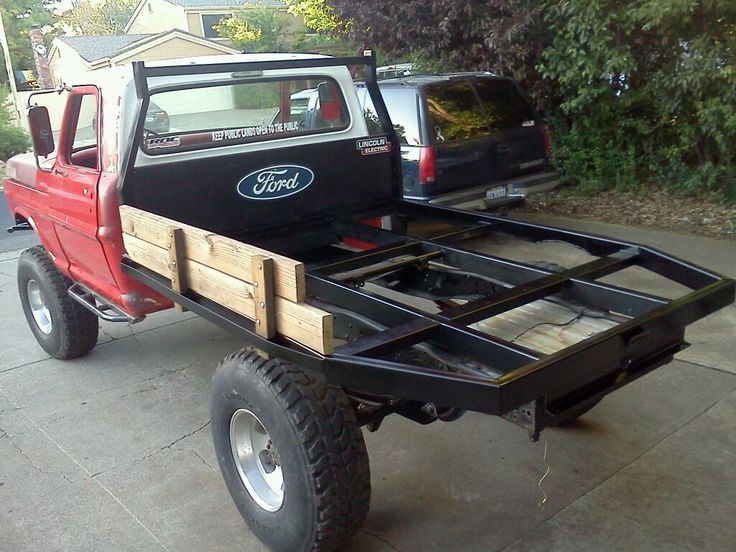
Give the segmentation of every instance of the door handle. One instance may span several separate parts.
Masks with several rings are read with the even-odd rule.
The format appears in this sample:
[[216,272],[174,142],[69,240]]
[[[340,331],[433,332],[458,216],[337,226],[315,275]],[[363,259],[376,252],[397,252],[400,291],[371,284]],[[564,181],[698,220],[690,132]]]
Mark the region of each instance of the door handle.
[[68,176],[68,172],[60,170],[55,168],[53,171],[53,173],[57,175],[62,177],[66,177]]

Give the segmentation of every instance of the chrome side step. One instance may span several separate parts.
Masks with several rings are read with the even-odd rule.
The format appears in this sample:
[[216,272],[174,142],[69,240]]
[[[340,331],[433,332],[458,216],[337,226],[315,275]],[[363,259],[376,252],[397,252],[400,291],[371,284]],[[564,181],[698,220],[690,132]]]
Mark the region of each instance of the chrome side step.
[[79,283],[74,283],[67,291],[68,295],[101,319],[110,322],[115,322],[136,323],[143,320],[145,316],[134,318],[125,313],[119,308],[111,304],[89,289]]

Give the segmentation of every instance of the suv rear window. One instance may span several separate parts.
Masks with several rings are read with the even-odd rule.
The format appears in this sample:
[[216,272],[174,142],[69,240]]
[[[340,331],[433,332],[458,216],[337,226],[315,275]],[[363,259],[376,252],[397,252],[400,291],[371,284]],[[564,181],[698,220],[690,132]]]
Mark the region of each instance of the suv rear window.
[[492,133],[520,127],[526,122],[533,122],[536,117],[528,103],[518,90],[512,81],[504,79],[479,79],[474,82]]
[[[144,126],[143,150],[150,154],[166,153],[262,141],[293,136],[343,130],[348,127],[349,117],[340,88],[331,78],[306,80],[286,79],[172,90],[152,94]],[[333,98],[329,105],[315,105],[313,116],[307,117],[309,98],[292,98],[299,93],[316,96],[320,86],[328,89],[326,96]]]
[[444,82],[424,87],[427,108],[430,116],[431,127],[435,143],[445,143],[466,140],[489,135],[489,130],[475,95],[467,80]]

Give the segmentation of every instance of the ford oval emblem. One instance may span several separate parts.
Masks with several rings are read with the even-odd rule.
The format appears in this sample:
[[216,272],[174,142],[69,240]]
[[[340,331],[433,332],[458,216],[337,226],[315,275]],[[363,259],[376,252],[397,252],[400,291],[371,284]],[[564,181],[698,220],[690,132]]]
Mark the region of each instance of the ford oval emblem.
[[238,193],[245,198],[256,200],[273,200],[297,194],[310,186],[314,179],[314,173],[308,168],[296,165],[280,165],[260,169],[249,174],[240,180],[237,186]]

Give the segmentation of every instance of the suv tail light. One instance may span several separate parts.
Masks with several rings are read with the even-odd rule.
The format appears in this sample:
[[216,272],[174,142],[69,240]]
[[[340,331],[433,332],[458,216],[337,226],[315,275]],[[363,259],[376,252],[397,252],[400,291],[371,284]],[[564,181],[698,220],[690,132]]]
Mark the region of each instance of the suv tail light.
[[424,185],[434,183],[436,175],[436,167],[435,152],[433,147],[420,147],[419,165],[418,169],[419,173],[419,184]]
[[546,158],[549,159],[551,154],[551,149],[550,138],[548,130],[546,126],[545,126],[543,131],[543,135],[545,155]]

